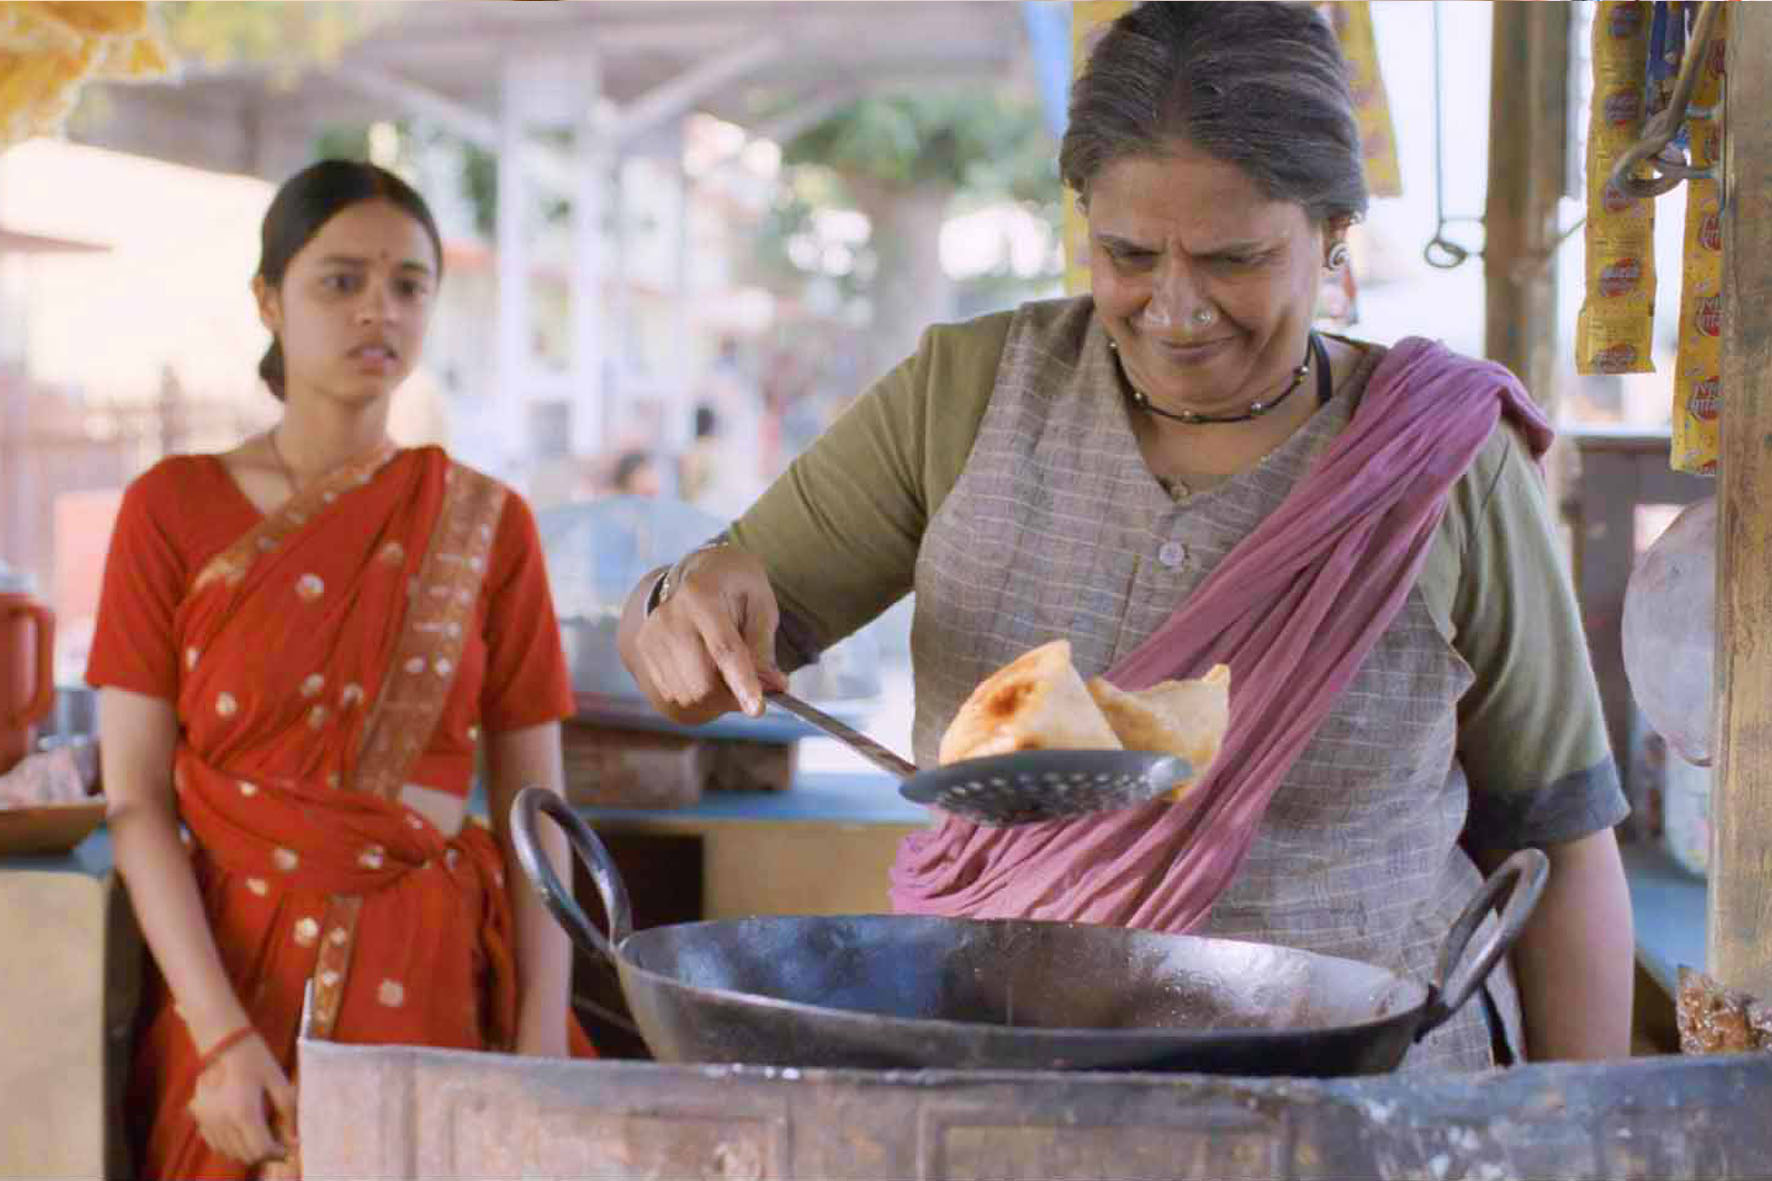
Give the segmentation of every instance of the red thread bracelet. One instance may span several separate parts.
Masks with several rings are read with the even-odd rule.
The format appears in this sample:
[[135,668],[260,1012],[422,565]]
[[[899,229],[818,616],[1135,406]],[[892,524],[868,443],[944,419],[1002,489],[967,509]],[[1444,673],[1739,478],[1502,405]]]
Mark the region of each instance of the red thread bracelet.
[[253,1025],[249,1023],[222,1037],[200,1056],[197,1065],[196,1076],[201,1077],[227,1051],[247,1038],[256,1035],[257,1031]]

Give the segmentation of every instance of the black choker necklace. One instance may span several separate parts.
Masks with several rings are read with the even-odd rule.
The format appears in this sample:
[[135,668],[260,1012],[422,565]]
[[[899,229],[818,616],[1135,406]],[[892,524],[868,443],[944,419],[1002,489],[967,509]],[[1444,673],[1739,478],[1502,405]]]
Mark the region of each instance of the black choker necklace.
[[1313,330],[1308,336],[1305,357],[1295,369],[1287,386],[1271,399],[1253,402],[1245,412],[1236,415],[1210,416],[1191,411],[1171,412],[1157,407],[1142,390],[1133,387],[1131,396],[1134,405],[1147,413],[1189,425],[1211,425],[1247,422],[1264,416],[1282,403],[1303,384],[1314,358],[1319,366],[1318,382],[1319,404],[1326,403],[1332,395],[1328,358],[1318,335]]

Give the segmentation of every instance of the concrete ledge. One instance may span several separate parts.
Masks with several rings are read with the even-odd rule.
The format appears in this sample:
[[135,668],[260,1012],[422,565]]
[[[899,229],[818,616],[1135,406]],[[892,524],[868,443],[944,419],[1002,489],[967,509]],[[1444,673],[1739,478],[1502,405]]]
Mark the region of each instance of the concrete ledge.
[[1257,1178],[1607,1179],[1627,1181],[1699,1176],[1719,1181],[1772,1176],[1772,1057],[1664,1058],[1601,1066],[1537,1066],[1470,1076],[1420,1074],[1328,1082],[1225,1079],[1202,1076],[810,1071],[620,1062],[546,1061],[399,1047],[353,1047],[305,1041],[301,1047],[303,1156],[308,1178],[640,1177],[877,1179],[882,1178],[1084,1177]]

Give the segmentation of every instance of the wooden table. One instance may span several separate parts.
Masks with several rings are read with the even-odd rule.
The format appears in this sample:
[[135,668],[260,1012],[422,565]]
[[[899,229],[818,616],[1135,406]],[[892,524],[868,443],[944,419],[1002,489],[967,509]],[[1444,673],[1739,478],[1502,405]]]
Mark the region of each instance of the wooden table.
[[[656,850],[674,844],[692,859],[701,887],[696,913],[669,920],[739,918],[753,915],[876,913],[888,912],[887,872],[904,837],[928,825],[929,811],[899,798],[891,780],[879,774],[803,773],[787,792],[710,792],[694,807],[671,810],[580,808],[580,813],[617,852],[635,845],[633,838],[664,838],[649,845]],[[638,909],[644,904],[638,888],[631,883]]]
[[23,1178],[129,1176],[119,1115],[141,984],[142,946],[127,899],[112,870],[109,837],[102,829],[66,856],[0,857],[0,1027],[0,1176]]

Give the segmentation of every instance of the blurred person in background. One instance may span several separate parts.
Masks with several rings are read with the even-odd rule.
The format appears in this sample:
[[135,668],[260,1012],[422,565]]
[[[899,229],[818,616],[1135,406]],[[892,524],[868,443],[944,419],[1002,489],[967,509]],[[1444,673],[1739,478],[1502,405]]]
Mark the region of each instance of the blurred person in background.
[[636,449],[621,453],[616,459],[611,476],[611,492],[617,495],[655,497],[660,494],[662,485],[661,477],[656,459],[650,452]]
[[735,505],[750,503],[763,490],[766,416],[762,393],[746,372],[740,359],[738,342],[732,337],[723,337],[717,355],[696,393],[694,435],[682,499],[727,516]]

